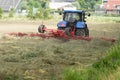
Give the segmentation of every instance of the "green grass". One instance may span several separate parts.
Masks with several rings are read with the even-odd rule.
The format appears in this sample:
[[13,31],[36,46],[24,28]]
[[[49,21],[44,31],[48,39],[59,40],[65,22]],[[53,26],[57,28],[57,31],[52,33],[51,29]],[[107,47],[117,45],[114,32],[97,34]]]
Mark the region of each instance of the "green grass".
[[66,69],[64,73],[65,77],[64,75],[64,80],[80,80],[80,76],[81,76],[80,72],[78,70],[74,70]]
[[[120,53],[119,55],[120,51],[120,41],[119,41],[108,51],[106,56],[98,61],[98,62],[93,63],[92,66],[89,67],[83,70],[70,70],[66,71],[64,76],[64,80],[104,80],[104,78],[108,76],[112,73],[116,73],[114,72],[119,68],[120,64]],[[119,80],[119,76],[117,79]]]

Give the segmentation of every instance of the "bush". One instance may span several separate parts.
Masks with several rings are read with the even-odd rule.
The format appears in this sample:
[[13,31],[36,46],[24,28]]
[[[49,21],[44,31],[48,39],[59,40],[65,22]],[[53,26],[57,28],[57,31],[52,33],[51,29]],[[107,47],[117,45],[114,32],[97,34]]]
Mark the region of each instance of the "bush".
[[9,17],[14,17],[14,12],[15,14],[14,9],[15,8],[11,8],[9,13]]
[[31,8],[29,8],[29,11],[27,17],[31,19],[38,19],[36,18],[41,19],[50,19],[51,18],[50,9],[45,9],[41,7],[39,8],[38,8],[37,12],[33,14],[33,9]]

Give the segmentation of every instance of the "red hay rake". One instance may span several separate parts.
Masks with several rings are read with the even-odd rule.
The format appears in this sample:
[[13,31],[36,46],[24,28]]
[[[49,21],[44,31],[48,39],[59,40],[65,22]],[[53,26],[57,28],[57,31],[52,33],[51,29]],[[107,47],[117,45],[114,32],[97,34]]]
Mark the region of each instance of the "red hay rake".
[[[41,37],[41,38],[58,38],[58,39],[65,39],[65,40],[74,39],[74,40],[85,40],[85,41],[91,41],[93,39],[93,37],[76,36],[74,35],[74,32],[71,32],[71,35],[69,36],[65,34],[65,31],[62,30],[56,30],[56,29],[48,29],[45,27],[42,30],[43,30],[43,33],[22,33],[22,32],[15,33],[16,32],[8,33],[9,35],[11,35],[11,36],[16,36],[16,37],[24,37],[24,36],[28,36],[28,37]],[[101,40],[106,40],[106,41],[115,42],[117,40],[112,38],[100,37],[98,39],[101,39]],[[44,33],[44,32],[46,32]],[[95,37],[94,37],[95,38]],[[97,39],[97,38],[96,39]]]

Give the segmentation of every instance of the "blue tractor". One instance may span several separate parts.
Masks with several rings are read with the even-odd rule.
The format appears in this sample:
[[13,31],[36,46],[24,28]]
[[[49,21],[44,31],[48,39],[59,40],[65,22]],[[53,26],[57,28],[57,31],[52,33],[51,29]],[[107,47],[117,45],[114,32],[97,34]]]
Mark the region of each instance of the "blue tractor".
[[[66,35],[69,35],[67,36],[71,35],[71,32],[74,32],[74,35],[77,36],[86,36],[84,37],[89,36],[89,30],[87,26],[86,21],[85,22],[86,15],[85,11],[79,10],[64,10],[63,13],[63,20],[61,21],[57,24],[58,30],[64,30]],[[87,15],[90,16],[90,14]]]

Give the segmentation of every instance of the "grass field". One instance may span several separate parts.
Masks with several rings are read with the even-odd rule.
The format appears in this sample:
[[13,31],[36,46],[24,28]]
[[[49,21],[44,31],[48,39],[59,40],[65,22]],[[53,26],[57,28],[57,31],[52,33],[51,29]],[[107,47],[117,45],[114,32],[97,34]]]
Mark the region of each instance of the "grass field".
[[[37,37],[19,37],[7,36],[2,34],[0,40],[0,80],[62,80],[63,76],[64,70],[70,68],[74,69],[78,69],[80,70],[90,66],[94,63],[98,61],[102,58],[106,56],[108,51],[110,47],[114,45],[115,44],[104,40],[98,39],[98,37],[102,37],[113,38],[118,39],[120,34],[120,23],[113,21],[113,17],[110,21],[110,18],[102,18],[100,22],[100,17],[90,17],[92,18],[88,18],[88,24],[90,32],[90,36],[95,37],[94,39],[88,42],[89,41],[77,40],[71,40],[67,41],[59,39],[49,38],[51,39],[45,39]],[[19,24],[24,24],[21,26],[24,30],[24,26],[25,28],[27,24],[35,25],[38,25],[39,21],[21,21]],[[46,24],[55,26],[55,23],[59,20],[57,19],[56,18],[52,24],[50,23],[54,20],[49,20],[45,21]],[[7,20],[8,23],[14,24],[19,23],[19,19],[18,22],[14,20]],[[110,77],[119,77],[119,71],[115,73],[110,75]],[[4,26],[6,20],[1,20],[1,24]],[[105,20],[109,20],[108,22]],[[12,25],[8,27],[12,27]],[[112,80],[116,80],[115,78]],[[30,33],[32,30],[31,28]],[[115,20],[117,20],[116,17]],[[36,31],[37,33],[37,28]]]

